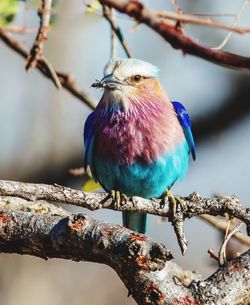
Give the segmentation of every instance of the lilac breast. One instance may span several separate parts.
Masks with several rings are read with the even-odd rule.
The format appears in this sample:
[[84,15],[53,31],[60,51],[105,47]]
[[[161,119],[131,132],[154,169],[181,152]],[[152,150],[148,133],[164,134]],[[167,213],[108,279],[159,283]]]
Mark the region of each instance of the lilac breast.
[[113,161],[118,164],[132,164],[139,161],[151,163],[157,159],[157,157],[171,151],[180,143],[184,141],[184,135],[171,103],[161,102],[152,104],[143,102],[145,103],[135,104],[131,103],[130,109],[126,111],[122,109],[107,109],[101,105],[96,109],[96,118],[94,122],[95,130],[95,151],[96,157],[100,157],[109,160]]

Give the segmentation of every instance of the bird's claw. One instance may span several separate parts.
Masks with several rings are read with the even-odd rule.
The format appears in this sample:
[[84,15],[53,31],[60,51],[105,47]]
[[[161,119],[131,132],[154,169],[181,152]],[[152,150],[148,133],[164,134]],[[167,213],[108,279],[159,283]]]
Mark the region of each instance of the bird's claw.
[[110,194],[110,195],[112,199],[112,201],[114,205],[115,209],[119,209],[121,207],[122,203],[122,202],[127,200],[127,196],[124,194],[120,193],[120,191],[118,191],[112,190]]
[[183,209],[184,205],[184,201],[179,197],[178,196],[174,196],[169,190],[166,190],[163,194],[162,198],[161,205],[165,205],[168,202],[171,206],[172,216],[175,217],[178,205]]

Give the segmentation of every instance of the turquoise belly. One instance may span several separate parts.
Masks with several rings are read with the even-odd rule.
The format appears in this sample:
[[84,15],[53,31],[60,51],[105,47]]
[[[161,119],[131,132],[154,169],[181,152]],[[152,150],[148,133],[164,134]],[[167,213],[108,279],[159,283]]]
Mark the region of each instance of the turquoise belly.
[[187,142],[185,140],[185,143],[176,148],[171,154],[166,154],[150,164],[142,163],[138,162],[131,165],[116,165],[111,161],[105,160],[96,156],[94,163],[95,171],[97,179],[106,191],[117,190],[130,197],[133,196],[139,196],[145,198],[152,198],[161,196],[165,189],[169,189],[175,181],[181,179],[185,176],[188,166],[188,157],[189,151]]

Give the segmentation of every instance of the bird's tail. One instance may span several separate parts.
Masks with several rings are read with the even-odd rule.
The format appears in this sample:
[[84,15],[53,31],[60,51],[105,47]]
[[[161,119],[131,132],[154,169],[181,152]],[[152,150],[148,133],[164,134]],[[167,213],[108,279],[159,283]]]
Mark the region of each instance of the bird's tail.
[[144,234],[146,230],[147,216],[148,215],[143,213],[137,212],[122,212],[123,222],[123,226],[124,226],[129,229],[135,231],[139,233],[143,233]]

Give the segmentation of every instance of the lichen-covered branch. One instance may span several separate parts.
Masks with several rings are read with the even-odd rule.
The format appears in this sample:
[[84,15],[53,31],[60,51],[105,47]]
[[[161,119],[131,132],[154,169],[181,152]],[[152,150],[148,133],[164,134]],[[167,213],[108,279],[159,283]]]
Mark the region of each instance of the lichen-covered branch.
[[197,297],[197,304],[216,305],[249,305],[250,303],[250,249],[244,253],[244,254],[221,267],[211,276],[207,280],[203,281],[191,282],[190,288]]
[[184,54],[188,54],[196,56],[217,64],[220,65],[235,69],[250,69],[250,57],[246,57],[231,53],[205,47],[184,34],[171,20],[163,20],[159,13],[148,8],[141,1],[125,0],[118,1],[112,0],[100,0],[101,4],[106,5],[133,18],[138,22],[146,25],[164,38],[173,48],[182,50]]
[[[153,199],[149,200],[140,197],[122,198],[121,206],[117,206],[112,200],[112,198],[107,199],[107,193],[103,192],[91,193],[55,184],[56,185],[29,183],[25,183],[13,181],[0,180],[0,196],[14,196],[33,201],[36,200],[45,200],[55,202],[59,202],[78,206],[93,210],[104,208],[120,211],[142,212],[155,215],[166,217],[171,219],[171,214],[172,212],[168,204],[163,206],[161,199]],[[198,215],[207,214],[216,216],[218,215],[222,216],[227,213],[238,218],[248,226],[250,226],[250,213],[249,209],[242,207],[237,196],[218,196],[210,198],[203,198],[197,193],[193,193],[186,197],[181,197],[184,207],[177,209],[177,214],[182,214],[184,220]]]
[[0,180],[0,196],[13,196],[32,201],[37,200],[43,200],[68,204],[72,204],[92,210],[104,208],[121,211],[136,211],[166,217],[173,224],[177,238],[183,254],[185,254],[187,243],[183,228],[183,224],[185,219],[204,214],[218,216],[222,216],[226,213],[239,219],[246,224],[248,233],[250,236],[250,210],[242,207],[236,196],[228,196],[208,198],[202,198],[196,192],[187,197],[181,197],[183,203],[182,207],[178,206],[176,213],[173,215],[170,205],[167,204],[163,205],[161,199],[155,199],[149,200],[138,197],[128,198],[123,198],[120,206],[116,205],[111,198],[109,198],[107,193],[89,193],[74,189],[57,185],[37,184]]
[[[26,212],[13,210],[16,199],[12,199],[12,203],[8,203],[6,198],[0,196],[0,252],[9,253],[27,254],[43,258],[60,258],[103,263],[113,268],[122,280],[137,303],[141,305],[160,304],[172,305],[181,304],[215,304],[219,305],[234,304],[247,305],[249,301],[250,275],[250,250],[236,259],[223,266],[214,274],[206,280],[202,281],[199,275],[190,271],[186,271],[171,261],[172,257],[171,253],[164,245],[154,242],[142,234],[138,234],[120,226],[100,222],[81,214],[76,215],[65,213],[60,210],[53,211],[49,209],[47,214],[45,209],[34,212],[35,202],[27,202],[23,199],[22,206]],[[27,207],[30,203],[30,212],[27,212]],[[10,209],[2,209],[6,204]]]

